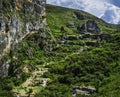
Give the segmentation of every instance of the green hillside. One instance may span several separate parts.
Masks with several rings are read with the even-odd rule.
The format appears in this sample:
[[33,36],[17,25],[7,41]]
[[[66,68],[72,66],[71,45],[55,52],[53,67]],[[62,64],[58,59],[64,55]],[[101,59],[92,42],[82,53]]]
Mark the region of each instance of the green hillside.
[[[120,97],[120,76],[119,78],[120,70],[120,37],[119,26],[113,25],[108,24],[101,20],[87,13],[81,11],[65,8],[49,5],[46,6],[47,19],[48,27],[47,27],[38,33],[35,33],[26,37],[18,46],[17,50],[12,51],[2,59],[2,61],[9,60],[11,65],[9,72],[9,76],[5,78],[0,79],[1,80],[0,85],[0,97],[12,97],[13,92],[18,92],[18,94],[23,94],[28,97],[34,97],[32,96],[39,97]],[[91,33],[87,32],[85,28],[81,28],[84,24],[86,27],[88,21],[92,21],[96,27],[99,27],[100,31],[96,31]],[[31,77],[34,81],[29,85],[28,82]],[[47,80],[45,87],[44,85],[44,81]],[[80,89],[80,87],[85,87],[84,89]],[[94,90],[92,93],[92,89]]]

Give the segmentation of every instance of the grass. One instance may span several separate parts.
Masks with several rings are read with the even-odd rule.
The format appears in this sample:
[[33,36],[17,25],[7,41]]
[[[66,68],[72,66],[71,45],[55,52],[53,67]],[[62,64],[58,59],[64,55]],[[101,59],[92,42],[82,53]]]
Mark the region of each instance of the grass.
[[[119,82],[120,78],[119,79],[120,59],[120,54],[119,43],[120,41],[119,36],[119,32],[115,32],[116,30],[116,25],[112,25],[108,24],[101,20],[89,14],[82,11],[79,11],[80,13],[84,15],[85,19],[84,20],[80,20],[75,16],[74,12],[78,11],[78,10],[71,9],[60,7],[49,5],[46,6],[48,28],[46,29],[51,31],[46,35],[42,35],[37,33],[35,33],[27,37],[22,41],[21,46],[21,47],[13,51],[8,55],[7,56],[5,60],[9,59],[10,57],[9,56],[11,56],[11,63],[10,63],[12,67],[10,77],[13,82],[14,83],[19,83],[17,84],[20,90],[21,89],[19,86],[21,86],[28,78],[32,76],[32,75],[27,76],[27,75],[24,70],[22,75],[21,72],[24,67],[28,67],[29,72],[34,73],[35,69],[44,68],[48,68],[48,72],[44,73],[41,77],[42,78],[50,78],[50,80],[45,88],[40,85],[34,86],[33,87],[34,91],[37,91],[35,97],[72,97],[72,87],[75,86],[92,86],[96,88],[97,92],[93,94],[91,94],[91,97],[118,97],[120,96],[119,91],[119,86],[120,86]],[[89,36],[89,37],[84,38],[85,34],[81,34],[77,29],[77,26],[80,25],[84,24],[88,19],[94,19],[100,27],[102,35],[104,33],[111,35],[111,39],[107,40],[106,39],[102,40],[93,39],[94,34]],[[65,25],[68,23],[74,23],[74,28],[70,28]],[[41,48],[40,49],[42,42],[39,41],[45,41],[45,47]],[[20,82],[18,82],[18,79],[19,78],[12,79],[14,76],[18,76],[18,74],[20,78]],[[29,56],[28,50],[29,52],[29,48],[32,48],[32,52]],[[66,31],[62,32],[61,33],[61,29],[62,25]],[[16,56],[17,60],[16,59],[12,59],[12,56]],[[89,42],[92,43],[88,45],[85,43]],[[93,43],[99,44],[97,46],[92,44]],[[80,39],[75,38],[80,35]],[[66,34],[69,38],[65,39]],[[61,43],[64,39],[65,43]],[[84,97],[80,95],[79,95],[78,97]],[[15,69],[17,71],[14,71],[14,67]],[[38,76],[40,75],[35,75]]]

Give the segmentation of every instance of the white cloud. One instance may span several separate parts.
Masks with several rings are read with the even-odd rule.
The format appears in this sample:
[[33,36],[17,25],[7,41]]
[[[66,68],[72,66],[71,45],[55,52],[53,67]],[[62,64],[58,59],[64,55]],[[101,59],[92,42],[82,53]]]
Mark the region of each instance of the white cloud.
[[117,7],[109,4],[107,9],[101,17],[102,19],[110,23],[112,23],[116,24],[120,23],[120,8]]
[[110,0],[47,0],[47,3],[61,6],[72,8],[79,9],[90,13],[96,16],[101,18],[107,22],[117,24],[119,21],[120,23],[120,8],[110,3],[114,2]]

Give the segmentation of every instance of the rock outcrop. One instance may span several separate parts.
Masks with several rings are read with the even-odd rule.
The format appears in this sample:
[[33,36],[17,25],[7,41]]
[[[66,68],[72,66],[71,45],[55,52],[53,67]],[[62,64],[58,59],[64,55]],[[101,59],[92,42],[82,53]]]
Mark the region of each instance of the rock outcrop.
[[1,0],[0,3],[0,60],[5,54],[9,53],[9,52],[11,48],[14,49],[17,44],[18,43],[25,37],[29,34],[34,32],[38,32],[40,29],[44,30],[46,23],[46,19],[45,10],[46,0]]
[[75,26],[75,24],[71,22],[69,23],[68,23],[65,25],[69,28],[74,28]]
[[85,87],[87,86],[74,86],[72,91],[73,97],[76,97],[77,94],[85,95],[88,96],[96,92],[96,88],[95,88],[91,86]]
[[84,20],[84,15],[83,15],[79,12],[74,12],[76,16],[79,20]]
[[78,26],[78,30],[83,33],[85,32],[92,33],[100,33],[100,29],[97,23],[93,20],[88,20],[86,23],[81,26]]

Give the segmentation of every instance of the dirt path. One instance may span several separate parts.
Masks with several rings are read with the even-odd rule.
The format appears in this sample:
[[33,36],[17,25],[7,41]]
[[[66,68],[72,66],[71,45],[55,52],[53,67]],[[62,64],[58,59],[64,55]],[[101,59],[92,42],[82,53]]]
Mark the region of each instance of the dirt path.
[[32,72],[32,74],[24,83],[19,86],[14,88],[13,91],[13,92],[18,94],[19,96],[26,97],[30,94],[30,97],[34,97],[35,94],[39,92],[42,88],[46,87],[47,83],[51,80],[48,78],[43,78],[42,75],[49,70],[47,69],[49,68],[40,67],[42,68],[38,68]]

